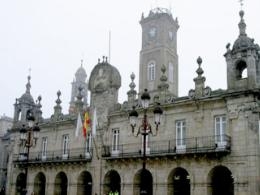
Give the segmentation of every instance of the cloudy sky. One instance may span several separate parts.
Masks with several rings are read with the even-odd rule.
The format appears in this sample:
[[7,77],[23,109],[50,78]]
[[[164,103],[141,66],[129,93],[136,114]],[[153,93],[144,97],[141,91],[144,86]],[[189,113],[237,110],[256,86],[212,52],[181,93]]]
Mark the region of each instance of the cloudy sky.
[[[25,91],[25,85],[31,68],[31,93],[35,99],[40,95],[42,96],[43,116],[48,117],[52,114],[57,91],[61,90],[62,94],[61,99],[64,114],[68,112],[68,104],[70,99],[71,85],[75,72],[80,66],[80,60],[84,59],[84,66],[89,77],[90,72],[97,63],[98,59],[104,55],[108,55],[108,43],[109,31],[111,31],[111,64],[118,68],[122,77],[122,85],[119,95],[119,102],[126,100],[126,93],[129,89],[130,75],[133,71],[136,75],[136,83],[138,87],[138,78],[139,54],[141,47],[141,28],[139,22],[143,11],[146,17],[151,8],[160,7],[171,9],[173,16],[178,18],[180,26],[178,33],[179,77],[179,96],[187,95],[189,90],[195,86],[193,81],[197,67],[196,60],[199,55],[203,60],[202,66],[206,80],[206,84],[213,89],[226,89],[226,66],[224,57],[225,47],[228,42],[233,43],[238,35],[238,28],[240,4],[237,0],[119,0],[24,0],[0,0],[0,90],[1,94],[0,109],[0,115],[13,116],[13,106],[15,99],[20,97]],[[245,19],[247,26],[247,34],[260,44],[260,27],[259,23],[260,13],[260,0],[244,0]]]

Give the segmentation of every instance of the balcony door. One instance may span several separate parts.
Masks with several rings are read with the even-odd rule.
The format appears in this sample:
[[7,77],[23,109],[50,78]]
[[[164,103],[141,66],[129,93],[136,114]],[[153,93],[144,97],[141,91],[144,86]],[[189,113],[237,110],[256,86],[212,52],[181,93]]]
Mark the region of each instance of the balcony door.
[[186,136],[186,124],[185,120],[178,120],[180,121],[176,121],[176,152],[185,152],[186,150],[186,144],[185,140]]
[[224,115],[220,116],[216,116],[215,119],[215,141],[217,148],[222,148],[226,146],[227,144],[225,137],[226,133],[226,116]]

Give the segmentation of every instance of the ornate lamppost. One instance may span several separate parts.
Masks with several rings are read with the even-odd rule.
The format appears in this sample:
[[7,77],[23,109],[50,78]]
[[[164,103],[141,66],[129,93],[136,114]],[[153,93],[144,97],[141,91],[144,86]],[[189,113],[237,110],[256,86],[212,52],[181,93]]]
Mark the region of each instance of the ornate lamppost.
[[28,126],[23,125],[22,129],[20,131],[20,136],[21,144],[27,149],[26,151],[27,159],[26,157],[25,175],[25,185],[23,190],[22,188],[22,194],[26,195],[25,194],[27,193],[27,183],[28,167],[29,161],[30,149],[31,147],[36,145],[37,140],[39,137],[40,128],[39,127],[37,123],[35,125],[35,118],[30,110],[27,113],[26,118],[28,122]]
[[[135,107],[130,111],[129,116],[130,124],[132,128],[132,133],[136,138],[140,133],[143,137],[143,170],[147,169],[146,168],[146,136],[150,134],[153,134],[151,125],[150,124],[148,121],[147,116],[147,111],[149,106],[150,100],[151,98],[146,88],[141,96],[141,101],[142,107],[144,111],[143,120],[142,118],[142,123],[138,129],[136,136],[134,133],[137,121],[138,115],[137,110],[136,112]],[[158,127],[160,124],[160,119],[163,112],[160,106],[159,107],[159,103],[158,102],[153,111],[154,115],[154,120],[156,127],[156,131],[155,135],[157,135]]]

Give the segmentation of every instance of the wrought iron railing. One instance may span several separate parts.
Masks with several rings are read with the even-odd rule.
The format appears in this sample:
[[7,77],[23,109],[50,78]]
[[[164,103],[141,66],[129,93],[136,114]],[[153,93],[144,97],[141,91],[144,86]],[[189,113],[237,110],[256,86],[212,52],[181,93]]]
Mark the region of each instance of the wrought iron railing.
[[[208,136],[188,138],[176,140],[176,139],[172,140],[168,140],[149,142],[146,148],[146,156],[154,157],[159,156],[164,156],[186,154],[193,154],[216,153],[222,153],[226,154],[231,152],[231,140],[230,136],[226,135],[220,135],[216,136]],[[124,158],[143,157],[143,147],[140,142],[140,145],[134,143],[132,144],[124,144],[116,146],[103,146],[102,153],[102,157],[107,159],[120,158]]]
[[13,157],[13,161],[16,163],[29,163],[33,164],[38,163],[61,162],[65,162],[84,161],[91,161],[93,152],[93,149],[91,148],[87,150],[84,148],[79,148],[75,149],[70,149],[66,151],[60,150],[46,151],[45,153],[41,151],[37,152],[30,152],[29,155],[29,159],[27,159],[27,153],[23,153],[15,154]]

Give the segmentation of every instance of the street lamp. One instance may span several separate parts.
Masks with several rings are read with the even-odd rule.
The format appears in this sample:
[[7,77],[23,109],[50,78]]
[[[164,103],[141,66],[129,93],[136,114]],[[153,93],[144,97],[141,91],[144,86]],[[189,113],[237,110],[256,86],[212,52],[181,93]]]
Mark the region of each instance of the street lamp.
[[[136,136],[134,133],[137,121],[138,115],[137,110],[136,112],[135,107],[130,111],[129,116],[130,124],[132,128],[132,133],[136,138],[140,133],[143,137],[143,170],[145,170],[146,164],[146,136],[150,134],[154,134],[152,132],[152,128],[148,121],[147,116],[147,111],[149,106],[150,100],[151,98],[146,88],[141,96],[141,101],[142,107],[144,110],[144,115],[142,121],[142,123],[138,129]],[[157,135],[158,127],[160,124],[160,119],[163,112],[158,102],[153,111],[154,113],[154,120],[156,127],[156,131],[155,135]]]
[[35,118],[30,110],[27,113],[26,118],[28,122],[28,126],[26,127],[24,124],[20,131],[20,139],[23,146],[27,148],[27,154],[25,172],[25,185],[23,190],[22,188],[22,194],[26,194],[27,192],[27,182],[28,168],[30,149],[31,147],[36,145],[37,140],[39,137],[40,128],[39,127],[37,122],[35,125]]

